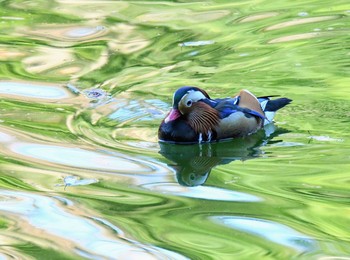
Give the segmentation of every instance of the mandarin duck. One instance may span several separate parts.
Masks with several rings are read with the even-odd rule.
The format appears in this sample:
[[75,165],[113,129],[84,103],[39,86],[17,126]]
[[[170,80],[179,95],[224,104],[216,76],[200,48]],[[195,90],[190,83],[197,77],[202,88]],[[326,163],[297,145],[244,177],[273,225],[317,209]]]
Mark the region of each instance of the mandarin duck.
[[161,123],[158,132],[159,142],[182,143],[187,144],[209,142],[217,141],[250,135],[272,122],[275,112],[288,104],[293,100],[286,98],[279,98],[271,100],[271,96],[257,97],[247,90],[242,90],[234,98],[211,99],[205,91],[199,88],[186,86],[178,89],[174,94],[172,108],[169,113]]

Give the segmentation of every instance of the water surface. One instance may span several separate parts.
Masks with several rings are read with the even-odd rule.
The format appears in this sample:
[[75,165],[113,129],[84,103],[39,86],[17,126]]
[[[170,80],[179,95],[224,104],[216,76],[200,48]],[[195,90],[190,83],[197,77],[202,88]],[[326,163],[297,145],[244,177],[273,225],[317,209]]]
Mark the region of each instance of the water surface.
[[[0,259],[64,259],[322,259],[346,259],[350,254],[349,215],[350,151],[350,79],[349,61],[350,53],[350,4],[346,1],[308,1],[298,2],[244,1],[198,2],[90,1],[82,3],[71,1],[6,1],[0,3],[0,198]],[[203,88],[214,98],[232,96],[244,87],[257,95],[280,95],[293,99],[293,103],[279,112],[274,125],[250,137],[227,142],[191,146],[158,144],[157,129],[170,107],[173,92],[182,85],[193,85]]]

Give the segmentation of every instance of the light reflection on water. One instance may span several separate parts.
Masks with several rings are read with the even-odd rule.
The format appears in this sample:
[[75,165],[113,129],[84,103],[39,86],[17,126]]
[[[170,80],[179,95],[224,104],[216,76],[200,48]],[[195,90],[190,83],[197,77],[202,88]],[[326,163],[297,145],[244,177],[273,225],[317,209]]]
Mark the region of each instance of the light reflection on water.
[[83,27],[72,29],[71,29],[65,33],[66,36],[74,38],[81,38],[96,36],[95,34],[100,32],[104,30],[105,28],[102,26],[98,26],[94,27]]
[[286,246],[294,249],[298,251],[310,251],[314,249],[316,243],[312,238],[298,232],[289,227],[275,222],[254,218],[243,217],[229,216],[218,216],[216,217],[211,217],[212,220],[226,226],[249,233],[255,235],[259,236],[272,242]]
[[102,174],[117,174],[125,179],[129,179],[136,184],[143,184],[151,182],[166,182],[175,178],[173,172],[167,168],[164,164],[148,158],[136,157],[132,157],[118,152],[105,150],[94,150],[68,145],[64,146],[18,141],[24,137],[15,137],[10,135],[12,131],[0,132],[0,146],[3,145],[2,152],[21,159],[31,161],[37,164],[44,164],[54,165],[58,169],[62,166],[69,166],[72,172],[76,171],[81,172],[87,171],[94,172],[101,178],[107,177]]
[[239,202],[258,202],[263,200],[261,198],[252,195],[240,192],[233,191],[220,188],[206,186],[190,187],[184,187],[174,183],[154,183],[150,184],[144,185],[142,187],[149,189],[153,191],[160,192],[165,194],[169,194],[177,196],[182,196],[192,198],[202,199],[207,200],[211,200]]
[[1,140],[0,142],[3,143],[10,143],[14,141],[15,139],[15,138],[8,134],[1,132],[0,133],[0,140]]
[[8,82],[2,81],[0,84],[0,94],[20,96],[31,98],[48,99],[52,99],[57,100],[67,98],[72,96],[69,92],[64,90],[61,86],[48,85],[44,85],[40,83],[36,84],[32,83],[21,82]]
[[10,146],[10,150],[16,153],[32,158],[34,158],[53,163],[66,165],[72,167],[78,167],[96,170],[124,172],[129,172],[131,168],[135,173],[145,172],[149,172],[150,170],[136,163],[135,164],[131,158],[114,157],[92,151],[85,150],[78,148],[36,144],[26,143],[17,143]]
[[[32,233],[34,236],[44,230],[46,234],[45,239],[51,240],[52,235],[61,239],[55,239],[57,246],[64,248],[69,248],[79,254],[86,257],[91,258],[107,257],[112,259],[140,257],[150,259],[168,258],[181,259],[186,259],[185,257],[170,251],[154,246],[146,245],[128,238],[125,235],[120,229],[107,221],[100,218],[86,217],[71,212],[71,208],[64,207],[58,203],[55,199],[48,197],[29,193],[0,190],[0,195],[1,199],[0,210],[3,213],[11,214],[10,218],[17,222],[17,226],[26,226],[28,223],[27,231]],[[74,203],[69,202],[70,207],[74,207]],[[117,232],[117,235],[112,235],[111,231]]]

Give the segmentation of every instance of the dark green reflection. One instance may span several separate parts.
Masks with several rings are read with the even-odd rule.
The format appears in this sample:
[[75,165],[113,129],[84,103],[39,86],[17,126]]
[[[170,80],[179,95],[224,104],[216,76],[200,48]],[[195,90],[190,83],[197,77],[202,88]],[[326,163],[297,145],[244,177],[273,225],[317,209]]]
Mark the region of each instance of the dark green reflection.
[[259,148],[269,142],[274,137],[287,130],[280,129],[267,134],[264,130],[257,133],[243,138],[238,138],[224,142],[201,144],[185,145],[165,143],[160,143],[160,154],[176,164],[169,164],[176,172],[177,180],[180,185],[187,186],[194,186],[203,185],[209,177],[212,168],[218,165],[227,164],[236,160],[246,160],[255,158],[260,156],[262,152]]

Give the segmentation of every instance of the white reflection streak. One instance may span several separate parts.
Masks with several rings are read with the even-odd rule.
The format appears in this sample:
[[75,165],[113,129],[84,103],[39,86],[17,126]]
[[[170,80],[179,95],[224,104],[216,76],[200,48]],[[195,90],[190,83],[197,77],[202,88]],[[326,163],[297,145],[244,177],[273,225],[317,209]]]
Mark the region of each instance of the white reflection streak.
[[292,248],[298,251],[309,251],[314,247],[315,243],[312,238],[300,233],[289,227],[275,222],[254,218],[243,217],[225,216],[218,216],[216,217],[211,217],[214,221],[229,227],[247,232],[256,235],[260,236],[273,242],[285,246]]
[[46,99],[59,99],[68,98],[69,96],[67,92],[64,89],[57,86],[45,85],[40,85],[32,83],[6,82],[0,82],[0,94],[7,94],[21,96],[37,98]]
[[66,36],[73,38],[78,38],[87,37],[95,34],[105,29],[105,27],[101,26],[98,26],[94,27],[81,27],[72,29],[66,32]]
[[37,159],[44,163],[52,163],[72,167],[76,169],[87,169],[91,171],[98,171],[99,174],[104,173],[118,173],[118,175],[127,178],[132,178],[133,182],[137,184],[141,184],[149,182],[150,175],[154,181],[169,181],[170,176],[169,174],[169,170],[166,165],[158,162],[149,158],[145,158],[140,156],[136,157],[132,157],[124,154],[108,150],[94,150],[70,146],[52,145],[18,141],[17,138],[6,133],[2,132],[0,127],[0,149],[5,148],[18,155],[24,156],[29,160]]
[[206,40],[204,41],[193,41],[180,43],[179,46],[184,47],[190,47],[201,46],[213,44],[216,42],[211,40]]
[[15,138],[5,133],[0,132],[0,143],[10,143],[15,141]]
[[185,187],[177,184],[171,183],[154,183],[142,185],[142,187],[167,194],[170,194],[179,196],[210,200],[226,201],[247,202],[257,202],[262,201],[262,199],[253,195],[245,193],[233,191],[225,189],[207,186]]
[[[77,176],[65,176],[63,182],[64,180],[64,184],[61,184],[62,186],[64,185],[65,187],[69,186],[73,186],[86,185],[97,183],[99,181],[96,179],[81,179]],[[59,184],[58,186],[60,186]]]
[[126,158],[111,156],[105,154],[74,147],[68,147],[30,143],[18,142],[11,145],[10,148],[13,152],[23,155],[49,162],[80,168],[86,168],[98,170],[117,171],[124,171],[128,172],[131,169],[136,172],[143,172],[148,170]]
[[0,204],[0,211],[16,214],[34,227],[45,231],[48,236],[52,235],[61,237],[79,246],[77,253],[89,256],[101,256],[115,259],[119,257],[132,256],[148,257],[146,259],[187,259],[179,254],[158,247],[145,245],[133,240],[120,237],[123,233],[120,234],[120,229],[116,227],[104,220],[96,218],[95,220],[114,230],[119,234],[116,237],[108,236],[106,230],[91,220],[71,214],[60,207],[53,198],[33,194],[29,193],[1,190],[0,194],[3,198]]

